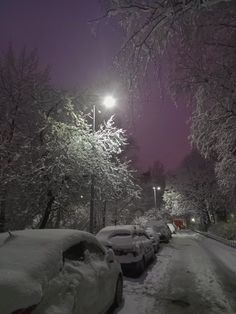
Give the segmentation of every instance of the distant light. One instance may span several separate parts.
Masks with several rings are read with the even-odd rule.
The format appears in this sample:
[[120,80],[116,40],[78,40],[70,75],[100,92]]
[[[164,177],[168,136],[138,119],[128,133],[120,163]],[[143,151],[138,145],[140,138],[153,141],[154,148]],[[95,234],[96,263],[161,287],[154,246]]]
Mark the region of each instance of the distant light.
[[191,221],[194,222],[195,222],[195,218],[191,218]]
[[116,100],[112,95],[108,95],[104,98],[103,103],[103,105],[107,108],[111,108],[115,106],[116,104]]
[[153,190],[157,190],[160,191],[161,189],[161,187],[159,186],[155,186],[154,185]]
[[82,195],[80,197],[82,200],[84,196]]

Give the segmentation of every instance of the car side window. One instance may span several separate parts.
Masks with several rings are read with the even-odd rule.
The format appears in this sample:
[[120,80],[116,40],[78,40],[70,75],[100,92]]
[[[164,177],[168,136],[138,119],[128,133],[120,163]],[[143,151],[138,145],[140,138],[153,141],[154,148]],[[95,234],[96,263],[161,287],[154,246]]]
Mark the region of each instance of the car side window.
[[87,249],[88,250],[90,254],[95,255],[100,258],[104,258],[105,254],[105,252],[97,245],[95,244],[97,243],[89,242],[85,241],[85,249]]
[[149,240],[149,238],[144,232],[140,232],[139,235],[140,239],[143,240]]
[[86,250],[84,242],[81,242],[77,244],[72,246],[64,252],[63,253],[63,260],[68,259],[66,260],[80,261],[84,261],[85,255],[84,257],[85,248]]

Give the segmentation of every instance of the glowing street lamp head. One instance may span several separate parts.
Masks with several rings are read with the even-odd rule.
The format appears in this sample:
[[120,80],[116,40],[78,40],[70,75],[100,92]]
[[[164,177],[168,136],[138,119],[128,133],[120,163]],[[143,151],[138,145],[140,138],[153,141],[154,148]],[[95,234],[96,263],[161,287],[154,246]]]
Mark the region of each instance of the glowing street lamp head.
[[161,190],[161,187],[159,186],[157,186],[157,190]]
[[112,95],[108,95],[104,98],[103,103],[103,105],[107,108],[109,109],[110,108],[114,107],[116,104],[116,100]]
[[195,218],[193,218],[195,217],[191,218],[191,220],[194,224],[195,221]]

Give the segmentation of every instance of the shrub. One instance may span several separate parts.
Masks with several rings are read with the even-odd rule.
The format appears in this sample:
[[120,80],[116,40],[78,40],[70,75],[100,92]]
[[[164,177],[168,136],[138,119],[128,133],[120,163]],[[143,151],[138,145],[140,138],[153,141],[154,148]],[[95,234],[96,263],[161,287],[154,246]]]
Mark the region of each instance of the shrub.
[[220,222],[216,224],[210,226],[208,231],[211,233],[229,240],[236,240],[236,222],[234,221],[230,221],[232,222]]

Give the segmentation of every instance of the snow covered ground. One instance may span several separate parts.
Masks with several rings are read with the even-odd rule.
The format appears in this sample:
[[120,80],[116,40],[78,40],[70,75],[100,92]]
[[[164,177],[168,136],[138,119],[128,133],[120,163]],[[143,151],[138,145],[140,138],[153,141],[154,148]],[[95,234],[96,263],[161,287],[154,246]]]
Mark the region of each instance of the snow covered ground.
[[189,231],[176,234],[169,244],[162,247],[157,256],[157,261],[152,265],[143,276],[137,279],[126,278],[124,284],[124,305],[114,313],[121,314],[189,314],[236,314],[236,249],[226,246],[213,240]]

